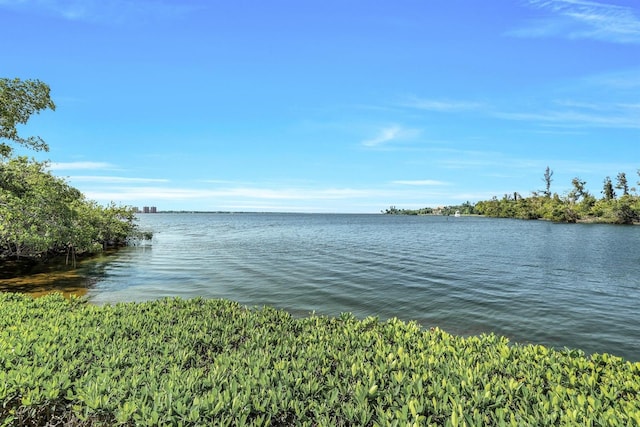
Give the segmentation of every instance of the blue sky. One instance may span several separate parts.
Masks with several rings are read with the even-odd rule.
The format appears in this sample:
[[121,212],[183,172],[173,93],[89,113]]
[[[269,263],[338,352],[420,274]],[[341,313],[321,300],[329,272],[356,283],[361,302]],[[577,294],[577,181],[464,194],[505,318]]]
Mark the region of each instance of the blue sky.
[[42,80],[50,85],[57,110],[35,116],[22,132],[41,136],[50,144],[50,152],[36,158],[51,160],[51,170],[102,204],[111,201],[135,206],[156,205],[159,209],[324,212],[377,212],[389,206],[414,208],[474,202],[516,191],[525,196],[544,187],[543,174],[548,165],[554,172],[551,190],[562,194],[569,190],[573,176],[586,181],[588,189],[600,198],[603,179],[623,171],[635,186],[640,166],[640,3],[636,0],[393,0],[251,1],[157,0],[0,0],[0,76]]

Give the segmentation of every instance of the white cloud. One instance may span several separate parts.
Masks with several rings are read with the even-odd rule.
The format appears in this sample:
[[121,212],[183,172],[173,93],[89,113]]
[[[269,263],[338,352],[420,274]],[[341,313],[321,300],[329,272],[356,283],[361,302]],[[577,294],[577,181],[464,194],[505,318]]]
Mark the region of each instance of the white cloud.
[[359,190],[347,188],[314,189],[300,188],[285,188],[279,189],[246,187],[241,187],[239,188],[232,188],[212,191],[211,194],[216,197],[240,197],[252,199],[292,200],[319,200],[356,198],[371,195],[367,190]]
[[631,93],[637,100],[637,90],[640,89],[640,68],[630,68],[632,69],[619,70],[607,73],[586,77],[588,78],[583,79],[585,84],[591,86],[603,88],[608,92],[611,90],[615,90],[624,93]]
[[90,169],[88,170],[105,169],[111,169],[114,167],[110,163],[102,162],[81,161],[77,162],[53,162],[49,164],[49,170],[83,170]]
[[607,73],[585,76],[567,82],[557,91],[562,96],[554,99],[537,99],[538,108],[532,108],[533,102],[528,102],[529,106],[525,109],[515,104],[501,110],[486,111],[490,116],[500,119],[520,121],[527,121],[548,127],[571,129],[569,130],[582,129],[609,128],[614,129],[640,129],[640,104],[638,100],[640,96],[640,68],[631,68]]
[[448,183],[443,181],[431,180],[397,180],[391,182],[394,184],[400,185],[417,186],[438,186],[451,185]]
[[416,129],[410,129],[399,126],[392,126],[381,129],[375,137],[362,142],[362,145],[369,147],[375,147],[387,144],[388,143],[399,140],[404,140],[414,138],[420,134],[420,131]]
[[456,194],[442,187],[454,184],[432,180],[418,180],[414,181],[398,180],[399,181],[359,188],[346,187],[284,186],[280,187],[276,185],[264,187],[258,185],[224,186],[209,188],[184,186],[180,187],[173,187],[166,185],[130,185],[117,183],[112,185],[90,184],[81,190],[90,199],[103,203],[113,202],[137,206],[153,205],[162,210],[198,210],[308,212],[377,212],[390,204],[406,207],[436,206],[461,202]]
[[468,101],[437,100],[432,99],[413,98],[401,104],[402,106],[424,110],[440,112],[456,112],[472,110],[483,108],[483,104],[478,102]]
[[529,26],[511,31],[509,35],[524,37],[534,37],[565,36],[571,38],[588,38],[618,43],[640,43],[640,19],[632,8],[599,2],[582,0],[528,0],[530,5],[539,9],[550,11],[554,16],[543,20],[532,21]]
[[129,177],[107,176],[70,176],[70,180],[74,182],[82,182],[105,183],[111,184],[132,183],[156,183],[169,182],[169,179],[145,178]]
[[[545,99],[544,95],[533,97],[529,96],[526,109],[514,101],[508,105],[498,99],[492,100],[492,104],[463,100],[447,100],[412,98],[402,104],[406,108],[446,113],[468,112],[477,116],[516,121],[527,121],[548,127],[571,129],[569,130],[595,128],[640,129],[640,109],[638,101],[640,97],[640,69],[636,67],[602,74],[584,76],[564,83],[558,90],[563,98]],[[380,134],[379,140],[383,139],[384,134]]]
[[93,188],[84,190],[84,194],[90,199],[101,201],[111,201],[113,200],[130,202],[131,201],[164,200],[184,200],[213,197],[211,192],[202,190],[159,187],[120,187],[118,188]]
[[21,10],[41,12],[54,15],[72,21],[103,22],[116,23],[129,22],[136,23],[153,18],[174,18],[194,9],[193,5],[186,4],[179,2],[152,1],[146,0],[0,0],[0,6]]
[[367,197],[378,194],[377,191],[364,189],[338,188],[315,189],[311,188],[269,188],[245,187],[214,189],[177,188],[167,187],[158,187],[154,186],[132,187],[123,186],[116,188],[96,188],[85,190],[85,194],[91,199],[104,200],[177,200],[209,198],[213,199],[228,198],[240,198],[246,200],[334,200]]
[[497,112],[493,114],[495,117],[508,120],[525,121],[537,122],[541,124],[560,127],[575,128],[607,128],[630,129],[640,129],[640,111],[632,105],[617,104],[613,106],[607,111],[585,111],[577,109],[559,110],[553,110],[541,112]]

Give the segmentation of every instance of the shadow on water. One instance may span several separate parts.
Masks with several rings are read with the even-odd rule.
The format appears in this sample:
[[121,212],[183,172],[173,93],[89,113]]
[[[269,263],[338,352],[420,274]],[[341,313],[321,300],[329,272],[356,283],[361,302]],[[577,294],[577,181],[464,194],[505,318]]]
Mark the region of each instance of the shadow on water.
[[0,263],[0,292],[24,293],[37,297],[53,293],[60,293],[67,297],[76,296],[80,297],[86,295],[89,288],[98,281],[100,277],[104,275],[104,263],[113,253],[106,253],[97,256],[84,259],[78,262],[75,267],[67,263],[64,257],[56,258],[43,263],[38,263],[22,260],[6,260]]

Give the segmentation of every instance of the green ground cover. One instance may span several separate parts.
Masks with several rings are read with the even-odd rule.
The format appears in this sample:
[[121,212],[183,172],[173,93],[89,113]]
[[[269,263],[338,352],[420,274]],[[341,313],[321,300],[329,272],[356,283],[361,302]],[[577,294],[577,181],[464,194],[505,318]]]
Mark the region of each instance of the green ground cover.
[[270,308],[248,309],[231,301],[166,299],[152,302],[97,306],[78,299],[67,300],[57,295],[37,299],[17,294],[0,294],[0,425],[399,425],[640,425],[640,365],[605,354],[586,357],[578,350],[555,351],[541,346],[510,345],[506,339],[492,335],[463,338],[398,320],[356,319],[352,316],[292,318],[288,313]]

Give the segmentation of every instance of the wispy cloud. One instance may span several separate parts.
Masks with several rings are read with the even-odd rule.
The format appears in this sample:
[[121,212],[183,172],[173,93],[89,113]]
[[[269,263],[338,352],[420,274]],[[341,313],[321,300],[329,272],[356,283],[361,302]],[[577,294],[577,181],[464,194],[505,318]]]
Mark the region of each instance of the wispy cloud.
[[[638,99],[640,99],[640,68],[632,68],[612,71],[607,73],[584,76],[563,83],[556,91],[556,98],[544,93],[532,95],[526,92],[517,99],[494,97],[490,103],[470,100],[449,100],[412,97],[397,105],[411,109],[442,113],[464,113],[478,117],[514,121],[527,121],[537,125],[555,129],[564,128],[568,130],[601,128],[622,129],[640,129],[640,111]],[[387,133],[382,133],[370,142],[384,141],[384,137],[394,136],[389,128]],[[547,3],[573,3],[568,0],[552,0]]]
[[485,175],[492,174],[497,170],[503,171],[507,169],[528,170],[543,170],[545,164],[537,160],[532,159],[511,157],[500,151],[447,149],[440,151],[444,156],[438,160],[440,166],[446,169],[461,169],[468,170],[475,169],[479,171],[487,170],[492,172],[483,172]]
[[606,128],[629,129],[640,129],[640,109],[637,104],[625,104],[621,103],[611,104],[590,105],[575,103],[571,105],[566,105],[566,107],[534,112],[494,112],[493,116],[500,119],[535,122],[544,125],[568,128]]
[[[482,111],[489,117],[505,120],[528,122],[541,128],[558,130],[581,131],[592,129],[640,129],[640,68],[633,67],[606,72],[588,75],[565,81],[552,92],[547,95],[543,92],[539,94],[524,96],[509,103],[496,101],[496,107]],[[520,98],[525,99],[526,102],[521,102]]]
[[75,21],[122,23],[127,22],[137,22],[160,18],[174,18],[192,10],[194,6],[179,2],[156,1],[142,0],[0,0],[0,7],[6,7],[17,10],[23,10],[41,12],[58,16],[65,19]]
[[244,187],[213,189],[191,188],[176,188],[164,186],[125,186],[116,188],[93,188],[85,191],[89,198],[103,201],[116,200],[124,201],[210,199],[217,200],[230,198],[244,200],[284,200],[306,201],[321,200],[336,200],[369,197],[377,194],[377,191],[365,189],[341,188],[274,188]]
[[638,100],[637,91],[640,87],[640,68],[637,67],[629,69],[619,70],[603,74],[594,75],[583,79],[583,83],[590,86],[599,87],[609,92],[612,90],[630,94]]
[[345,199],[368,196],[372,194],[368,191],[359,189],[343,188],[314,189],[307,188],[269,188],[242,187],[238,188],[233,188],[216,190],[212,190],[211,194],[217,197],[238,197],[254,199],[293,200],[316,200],[339,199]]
[[392,182],[392,184],[412,186],[442,186],[451,185],[448,183],[443,181],[433,180],[397,180]]
[[146,178],[129,177],[109,176],[71,176],[70,180],[74,182],[85,182],[107,184],[120,184],[143,183],[162,183],[169,182],[169,179]]
[[114,167],[112,164],[103,162],[79,161],[77,162],[53,162],[49,164],[49,169],[53,171],[64,170],[90,170],[113,169]]
[[306,185],[289,185],[285,183],[274,183],[270,185],[255,183],[240,182],[217,185],[211,183],[203,188],[203,181],[196,181],[176,186],[160,183],[159,185],[130,182],[96,183],[81,183],[80,189],[90,199],[103,203],[115,202],[137,206],[152,205],[157,206],[162,210],[177,209],[249,211],[330,212],[376,212],[391,203],[401,206],[415,208],[460,203],[463,197],[475,199],[466,195],[461,196],[456,192],[454,184],[443,181],[424,179],[426,180],[399,180],[374,184],[363,187],[337,186],[326,186],[310,183]]
[[552,16],[546,19],[533,21],[526,27],[510,31],[508,35],[524,37],[539,37],[562,36],[570,38],[588,38],[617,43],[640,43],[640,18],[635,10],[628,7],[593,1],[583,0],[529,0],[528,4],[533,7],[551,12]]
[[406,107],[437,112],[457,112],[475,110],[483,108],[484,104],[472,101],[450,100],[424,99],[415,97],[401,103],[401,106]]
[[405,128],[400,126],[392,126],[381,129],[376,136],[370,139],[363,141],[361,145],[368,147],[378,147],[395,141],[411,139],[416,137],[420,134],[420,130],[416,129]]
[[164,201],[169,200],[176,201],[207,198],[215,196],[211,192],[204,190],[184,188],[175,188],[151,186],[121,186],[123,187],[97,188],[83,188],[84,194],[90,199],[100,201],[136,202],[155,201]]

